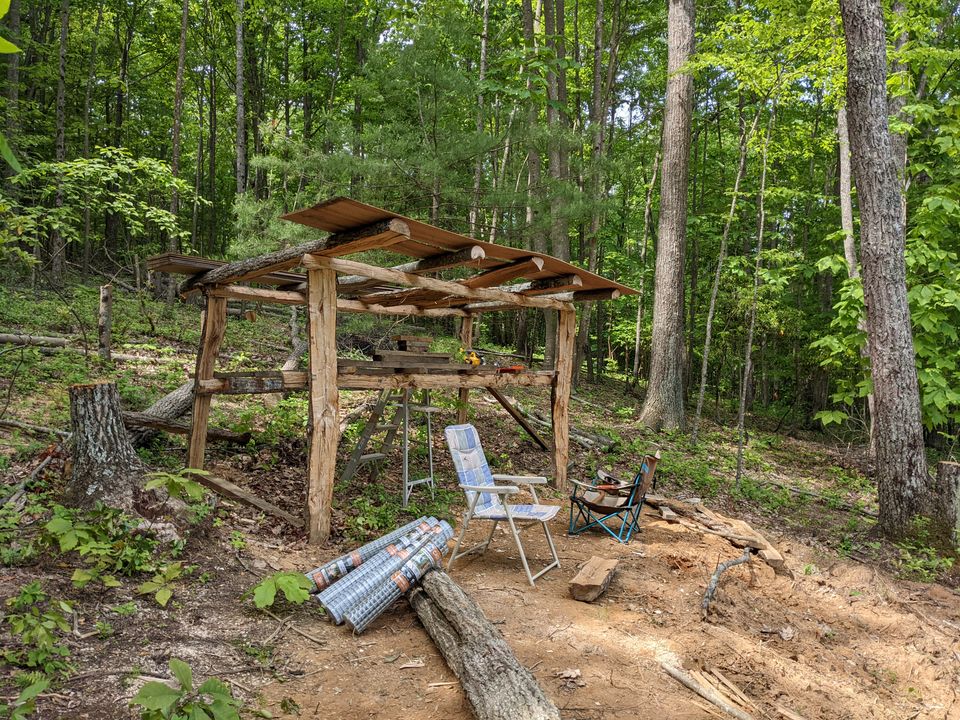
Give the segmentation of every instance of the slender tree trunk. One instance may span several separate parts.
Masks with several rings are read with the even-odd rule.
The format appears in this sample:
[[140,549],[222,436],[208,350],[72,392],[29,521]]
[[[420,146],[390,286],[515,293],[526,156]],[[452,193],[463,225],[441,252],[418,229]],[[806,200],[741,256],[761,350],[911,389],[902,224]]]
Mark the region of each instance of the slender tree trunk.
[[[212,46],[207,49],[209,56],[209,89],[208,172],[209,189],[207,198],[210,203],[208,211],[208,252],[214,253],[220,248],[217,239],[217,185],[216,181],[217,121],[217,106],[216,79],[217,75],[215,50]],[[205,12],[208,18],[213,20],[208,1],[205,5]]]
[[244,29],[245,0],[237,0],[236,39],[236,182],[238,195],[242,195],[247,190],[247,144],[246,111],[245,64]]
[[649,235],[651,224],[653,190],[656,185],[660,154],[659,149],[654,156],[651,179],[646,191],[640,259],[640,285],[638,295],[635,334],[634,360],[633,367],[633,381],[635,385],[638,383],[641,346],[641,334],[645,310],[645,291],[646,265]]
[[886,74],[886,41],[883,13],[879,0],[840,0],[847,51],[847,103],[853,169],[856,180],[861,221],[861,264],[874,391],[879,524],[883,531],[893,537],[909,534],[914,517],[928,513],[927,502],[930,486],[922,432],[919,391],[906,284],[905,251],[905,230],[901,212],[902,190],[893,153],[887,119]]
[[[476,130],[478,142],[483,132],[484,100],[483,85],[485,81],[487,65],[487,53],[490,5],[489,0],[483,0],[483,15],[478,78],[480,89],[477,96]],[[478,153],[474,171],[472,202],[469,213],[469,231],[471,237],[478,237],[478,225],[480,196],[484,153]]]
[[[96,63],[99,44],[99,37],[102,25],[104,4],[102,0],[97,5],[97,18],[95,22],[91,52],[88,65],[87,80],[85,88],[83,115],[83,157],[89,160],[90,150],[90,118],[92,93],[95,77]],[[85,207],[83,215],[82,248],[83,253],[82,270],[85,277],[88,273],[92,254],[92,243],[90,239],[91,225],[91,215],[89,207]]]
[[653,335],[658,341],[652,344],[649,382],[640,421],[654,429],[683,428],[685,424],[683,375],[684,351],[684,264],[693,87],[693,77],[687,72],[680,72],[694,50],[694,23],[695,9],[693,0],[668,0],[668,78],[664,112],[660,208],[654,290]]
[[701,362],[699,390],[690,441],[695,445],[697,441],[705,394],[712,339],[712,332],[720,281],[725,260],[729,236],[736,213],[740,186],[745,172],[749,139],[756,130],[760,115],[758,108],[748,133],[745,127],[741,129],[738,166],[729,209],[722,234],[717,263],[712,286],[706,321],[703,356]]
[[756,321],[757,302],[760,282],[760,271],[762,263],[763,240],[766,220],[765,207],[765,196],[767,173],[767,154],[775,110],[775,106],[771,112],[763,142],[761,178],[758,200],[758,221],[756,250],[751,305],[744,359],[737,427],[738,448],[736,472],[736,484],[739,489],[742,477],[745,440],[745,413],[747,405],[748,389],[752,383],[753,363],[752,359],[753,343]]
[[[65,84],[67,44],[70,11],[69,0],[62,0],[60,11],[60,26],[56,101],[55,156],[57,162],[64,162],[66,158],[65,144],[66,102]],[[62,287],[65,279],[66,265],[66,242],[58,229],[54,229],[50,236],[51,247],[50,251],[51,263],[50,270],[51,284],[55,287]],[[59,210],[63,206],[64,198],[59,183],[54,202],[55,208]]]
[[[183,93],[186,47],[187,33],[189,17],[190,0],[183,0],[182,4],[177,66],[175,82],[172,140],[172,151],[171,172],[175,180],[179,175],[181,147],[181,133],[183,109]],[[176,297],[176,284],[171,278],[166,282],[167,292],[166,299],[168,307],[172,307]],[[174,187],[171,197],[170,211],[175,220],[179,213],[179,193]],[[179,249],[179,241],[176,233],[170,233],[167,239],[167,251],[175,254]]]

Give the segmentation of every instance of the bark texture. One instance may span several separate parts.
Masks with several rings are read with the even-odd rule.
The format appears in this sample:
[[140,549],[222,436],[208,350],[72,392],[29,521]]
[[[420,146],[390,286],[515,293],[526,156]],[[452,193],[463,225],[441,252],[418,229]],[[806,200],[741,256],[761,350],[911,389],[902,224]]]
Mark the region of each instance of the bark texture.
[[693,80],[691,74],[678,72],[687,62],[694,49],[694,22],[695,10],[693,0],[669,0],[668,17],[668,77],[664,115],[662,150],[661,198],[655,270],[651,358],[648,388],[640,421],[654,429],[683,428],[685,423],[683,390],[684,342],[684,263],[693,88]]
[[69,391],[70,399],[71,428],[73,435],[73,470],[67,489],[67,500],[77,507],[89,508],[99,501],[111,506],[133,511],[137,505],[144,479],[145,471],[125,430],[118,393],[115,384],[108,382],[73,385]]
[[902,193],[888,127],[886,87],[886,40],[882,9],[878,0],[840,0],[847,51],[847,102],[852,165],[857,187],[861,219],[861,266],[874,390],[875,432],[880,528],[891,537],[908,534],[914,517],[925,513],[930,486],[923,441],[918,384],[907,295],[905,264],[905,230],[901,213]]
[[[193,401],[193,381],[189,380],[167,395],[157,401],[142,412],[143,415],[171,421],[181,417],[192,409]],[[160,431],[152,427],[142,426],[129,429],[128,433],[134,447],[142,447],[158,436]]]
[[532,674],[518,660],[498,629],[487,620],[479,606],[445,573],[436,570],[427,573],[419,586],[409,593],[409,601],[450,668],[460,681],[475,716],[480,720],[559,720],[560,715],[555,705],[548,699]]

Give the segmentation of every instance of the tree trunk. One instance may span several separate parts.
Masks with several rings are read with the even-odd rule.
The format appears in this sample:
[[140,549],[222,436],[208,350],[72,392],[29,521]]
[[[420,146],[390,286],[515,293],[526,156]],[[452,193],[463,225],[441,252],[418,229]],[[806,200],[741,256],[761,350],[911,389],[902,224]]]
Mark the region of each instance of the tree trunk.
[[646,261],[650,228],[651,224],[653,190],[656,185],[660,155],[659,150],[654,157],[651,179],[646,191],[640,259],[640,279],[637,306],[633,371],[633,383],[638,384],[641,346],[641,333],[645,310],[645,289]]
[[[179,418],[191,410],[193,405],[193,381],[189,380],[167,395],[160,399],[144,410],[142,414],[166,420],[173,420]],[[128,432],[134,447],[143,447],[159,434],[157,430],[145,426],[132,429]]]
[[[83,110],[83,139],[82,150],[84,159],[89,159],[90,147],[90,115],[96,68],[96,63],[99,45],[99,37],[103,19],[104,1],[98,2],[97,17],[94,28],[92,46],[89,60]],[[92,243],[90,238],[91,228],[91,214],[89,208],[85,206],[83,216],[82,247],[83,256],[82,267],[83,276],[87,277],[92,256]]]
[[932,522],[929,529],[930,537],[935,546],[943,550],[955,552],[960,546],[960,464],[942,461],[938,464],[937,475],[931,495],[930,515]]
[[694,0],[668,0],[668,76],[664,115],[662,154],[661,195],[655,273],[653,324],[653,335],[658,341],[652,344],[649,382],[640,421],[654,429],[683,428],[685,424],[683,374],[684,350],[684,262],[693,87],[692,75],[680,71],[692,54],[694,47]]
[[[179,174],[181,147],[181,133],[183,109],[183,92],[187,31],[189,20],[190,0],[183,0],[182,4],[177,67],[174,92],[174,106],[173,117],[171,173],[173,178],[177,178]],[[171,214],[176,219],[179,212],[179,192],[174,188],[171,195],[170,210]],[[167,252],[176,253],[179,249],[179,241],[175,233],[171,233],[167,239]],[[176,298],[176,282],[168,282],[166,301],[168,306],[172,306]]]
[[445,572],[434,570],[426,574],[419,585],[409,593],[408,599],[434,643],[461,684],[477,720],[559,720],[560,714],[554,704],[548,699],[530,671],[520,663],[498,629],[489,622],[477,604]]
[[879,0],[840,0],[847,51],[847,102],[853,169],[856,180],[861,220],[861,264],[874,392],[879,524],[884,533],[897,538],[910,532],[913,519],[926,511],[930,484],[924,450],[919,391],[906,284],[905,251],[905,230],[901,212],[902,194],[888,128],[886,88],[886,42],[883,15]]
[[117,388],[112,382],[102,381],[94,383],[74,385],[69,389],[71,424],[73,439],[73,472],[67,488],[67,499],[73,505],[88,509],[98,502],[128,510],[134,510],[139,501],[144,479],[144,469],[125,430]]
[[[19,113],[18,109],[20,82],[19,72],[20,66],[20,53],[10,53],[5,55],[7,66],[7,104],[6,133],[11,149],[16,150],[20,132]],[[7,22],[10,32],[11,40],[16,44],[20,44],[20,0],[11,0],[7,17]]]
[[108,284],[100,287],[100,297],[98,315],[98,348],[100,357],[104,360],[110,361],[111,355],[112,313],[112,286]]
[[236,39],[236,166],[236,182],[238,195],[242,195],[247,190],[247,135],[246,124],[244,58],[244,22],[245,0],[237,0]]
[[[479,64],[478,82],[480,89],[477,96],[476,130],[478,141],[483,132],[484,98],[483,87],[486,75],[489,20],[490,8],[489,0],[483,0],[483,14]],[[483,153],[478,153],[474,169],[473,190],[472,201],[469,213],[469,235],[474,238],[478,237],[479,210],[483,164]]]
[[[66,158],[65,145],[65,84],[67,41],[70,9],[68,0],[62,0],[60,12],[60,28],[56,101],[55,156],[56,162],[64,162]],[[59,229],[53,229],[50,238],[50,255],[51,261],[50,272],[51,284],[58,288],[63,286],[66,270],[66,243]],[[62,189],[58,186],[53,204],[58,209],[63,206],[64,200]]]

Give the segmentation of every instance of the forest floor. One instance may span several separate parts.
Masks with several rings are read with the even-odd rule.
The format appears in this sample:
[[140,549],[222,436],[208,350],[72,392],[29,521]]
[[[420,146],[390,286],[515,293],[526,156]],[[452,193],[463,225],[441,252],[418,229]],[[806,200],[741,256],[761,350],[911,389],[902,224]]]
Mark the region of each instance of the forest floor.
[[[455,566],[451,575],[481,606],[566,718],[709,718],[725,716],[661,671],[662,660],[730,680],[743,694],[742,707],[756,718],[960,718],[960,602],[957,569],[919,542],[893,546],[872,530],[876,499],[862,449],[789,426],[774,434],[758,415],[746,456],[746,476],[734,483],[736,445],[732,431],[709,421],[695,449],[684,435],[648,435],[635,420],[639,403],[618,381],[582,387],[573,403],[573,424],[617,440],[609,453],[573,445],[573,477],[589,477],[599,467],[627,476],[654,441],[662,446],[657,494],[681,499],[700,498],[708,508],[748,521],[782,553],[789,574],[778,575],[757,560],[725,572],[707,621],[700,620],[700,600],[715,565],[742,552],[722,538],[663,520],[646,508],[640,534],[627,546],[597,534],[566,537],[566,498],[554,491],[544,501],[564,506],[551,527],[563,565],[529,587],[508,536],[499,533],[488,553]],[[55,633],[71,664],[38,699],[37,718],[138,718],[128,702],[146,680],[170,678],[169,658],[188,661],[197,677],[220,676],[251,709],[249,717],[471,718],[463,692],[405,601],[396,604],[360,637],[327,623],[318,605],[274,605],[271,615],[255,609],[248,593],[258,579],[278,570],[305,571],[413,517],[427,513],[457,521],[463,508],[441,432],[433,441],[439,488],[435,501],[419,490],[410,509],[400,508],[396,462],[373,484],[360,479],[336,490],[333,540],[320,547],[309,547],[294,530],[245,506],[223,501],[210,525],[176,552],[188,571],[172,585],[174,598],[163,608],[136,588],[149,577],[121,577],[119,588],[73,587],[70,576],[85,563],[73,553],[17,550],[38,536],[70,468],[61,452],[28,484],[29,501],[11,525],[0,520],[0,603],[36,580],[50,597],[74,604],[71,626]],[[182,307],[172,318],[152,317],[153,341],[140,305],[131,300],[119,323],[126,350],[154,360],[103,365],[79,355],[0,354],[0,394],[7,398],[6,417],[65,428],[67,385],[93,376],[116,378],[126,405],[137,410],[180,383],[192,364],[198,311]],[[208,468],[297,514],[303,506],[304,412],[302,398],[220,402],[214,416],[224,426],[255,431],[254,443],[239,450],[213,445]],[[470,412],[495,471],[543,475],[551,462],[491,397],[474,392]],[[284,323],[262,317],[258,323],[230,322],[224,365],[268,367],[284,354]],[[50,308],[27,315],[9,296],[0,297],[0,330],[71,335],[92,298],[83,297],[54,325]],[[49,443],[6,430],[0,437],[2,484],[11,487],[32,475]],[[592,555],[621,560],[607,593],[592,605],[572,600],[566,584]],[[169,470],[183,466],[183,441],[173,438],[141,454],[147,464]],[[526,408],[548,409],[549,394],[525,389],[512,393]],[[16,668],[10,662],[0,676],[0,695],[17,695]],[[454,420],[454,398],[438,392],[439,428]],[[547,557],[543,538],[532,528],[524,540],[530,557]],[[16,652],[19,642],[6,622],[0,630],[0,652]],[[343,393],[344,416],[369,398],[365,393]],[[339,451],[345,455],[358,426],[351,426]],[[369,326],[344,333],[370,337]]]

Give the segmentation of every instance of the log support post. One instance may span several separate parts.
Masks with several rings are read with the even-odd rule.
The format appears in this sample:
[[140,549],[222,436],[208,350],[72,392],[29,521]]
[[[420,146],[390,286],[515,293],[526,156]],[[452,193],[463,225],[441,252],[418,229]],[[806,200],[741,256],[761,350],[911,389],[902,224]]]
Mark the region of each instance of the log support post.
[[569,408],[575,348],[576,326],[576,313],[572,309],[559,311],[557,334],[555,374],[552,389],[552,426],[554,442],[553,471],[554,486],[560,490],[566,487],[569,452]]
[[193,469],[203,469],[204,458],[211,399],[211,395],[200,392],[201,381],[213,379],[216,362],[226,328],[227,298],[208,296],[205,301],[205,306],[203,314],[200,347],[196,364],[192,420],[188,451],[187,467]]
[[[465,351],[472,347],[473,339],[473,317],[469,315],[461,318],[460,331],[460,342]],[[459,391],[459,399],[457,413],[457,420],[458,424],[463,424],[467,422],[469,398],[469,388],[461,388]]]
[[308,274],[307,303],[309,359],[309,399],[307,509],[307,524],[310,544],[322,544],[330,534],[331,516],[337,448],[339,440],[336,331],[337,291],[336,272],[331,269],[309,269]]

